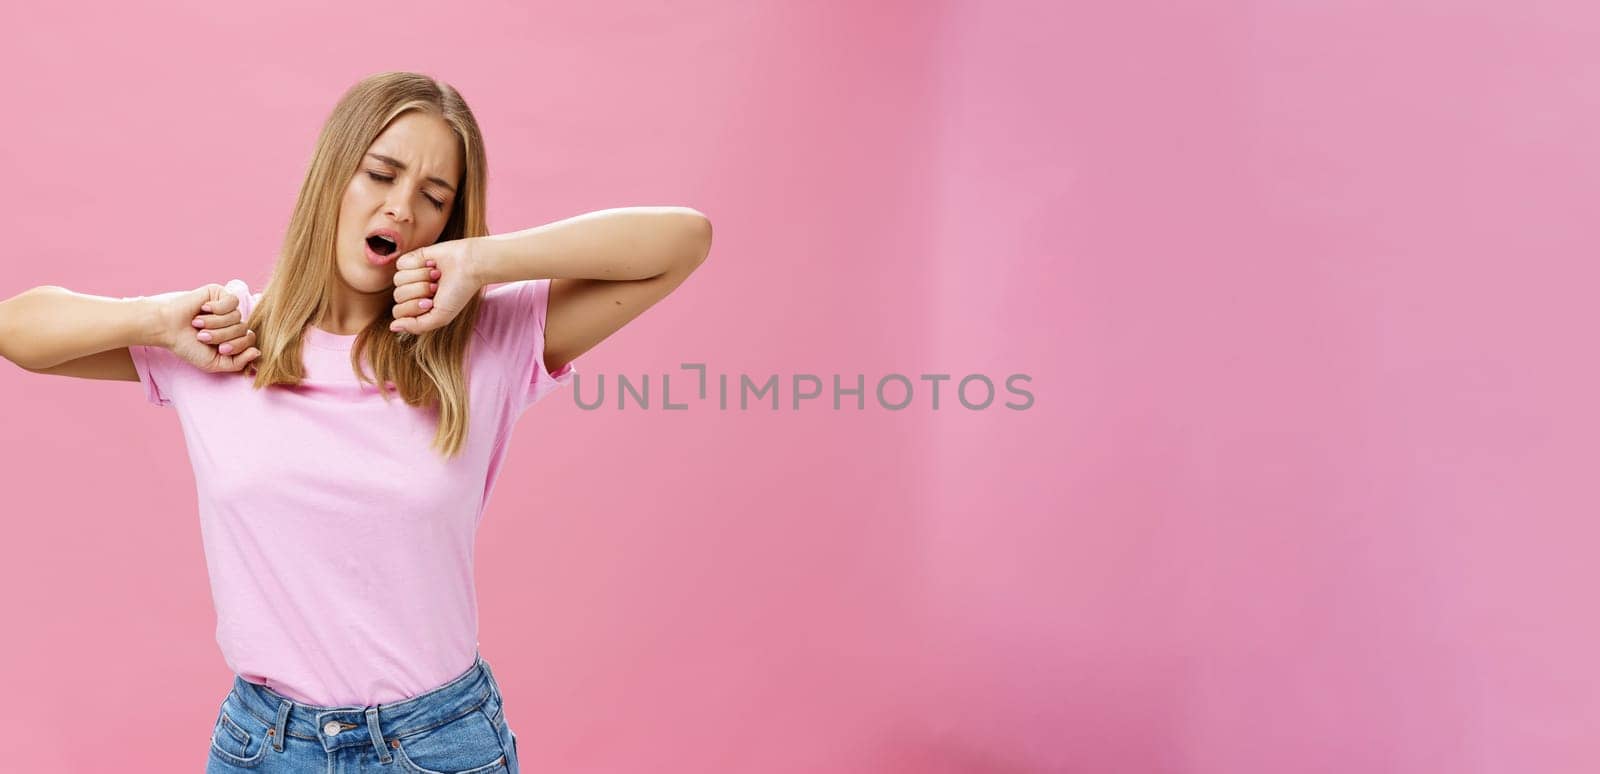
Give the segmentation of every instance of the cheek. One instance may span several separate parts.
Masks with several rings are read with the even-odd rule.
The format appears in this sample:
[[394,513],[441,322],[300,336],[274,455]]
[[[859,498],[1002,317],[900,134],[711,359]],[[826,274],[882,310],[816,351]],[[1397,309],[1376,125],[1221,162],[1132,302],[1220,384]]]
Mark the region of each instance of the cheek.
[[345,190],[342,201],[344,209],[360,208],[366,205],[373,203],[382,198],[382,194],[377,191],[375,183],[361,175],[352,180]]
[[346,191],[342,199],[338,217],[339,221],[338,227],[341,231],[347,228],[354,228],[353,224],[360,220],[352,215],[356,210],[359,196],[353,187]]
[[451,210],[447,209],[442,211],[434,211],[432,220],[429,225],[428,232],[432,237],[429,242],[436,242],[438,238],[442,233],[444,228],[447,224],[451,215]]

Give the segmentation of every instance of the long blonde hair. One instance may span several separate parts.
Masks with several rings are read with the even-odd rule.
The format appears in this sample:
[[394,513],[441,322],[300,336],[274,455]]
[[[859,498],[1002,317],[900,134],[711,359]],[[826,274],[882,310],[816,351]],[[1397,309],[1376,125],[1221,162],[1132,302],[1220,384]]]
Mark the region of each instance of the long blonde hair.
[[[386,71],[363,78],[343,95],[322,128],[288,225],[280,255],[246,325],[257,333],[254,387],[299,384],[304,375],[301,353],[303,331],[327,308],[337,276],[335,245],[342,196],[368,148],[393,119],[411,110],[428,111],[442,118],[457,134],[463,151],[464,169],[454,208],[437,242],[489,234],[486,221],[486,158],[479,126],[467,104],[453,87],[423,74]],[[393,318],[390,306],[356,336],[350,362],[359,382],[373,384],[388,401],[387,382],[392,382],[406,404],[433,411],[439,424],[432,447],[447,458],[460,454],[468,429],[468,391],[463,362],[483,296],[479,292],[449,324],[415,336],[388,330]],[[370,379],[363,369],[363,353],[367,353],[374,372]]]

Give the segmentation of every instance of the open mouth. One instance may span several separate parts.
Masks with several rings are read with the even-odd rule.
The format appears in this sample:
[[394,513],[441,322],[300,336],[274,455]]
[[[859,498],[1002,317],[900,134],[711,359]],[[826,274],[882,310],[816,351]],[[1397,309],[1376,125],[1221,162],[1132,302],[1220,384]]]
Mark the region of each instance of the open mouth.
[[379,235],[373,235],[366,239],[367,245],[377,254],[381,256],[387,256],[393,253],[397,248],[396,243],[391,239],[385,236]]

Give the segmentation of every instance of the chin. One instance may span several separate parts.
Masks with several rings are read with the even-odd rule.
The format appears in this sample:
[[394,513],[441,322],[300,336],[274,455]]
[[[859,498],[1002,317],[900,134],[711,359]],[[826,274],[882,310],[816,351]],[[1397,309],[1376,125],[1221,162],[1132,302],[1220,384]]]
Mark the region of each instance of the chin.
[[354,264],[354,269],[348,268],[349,265],[341,265],[340,278],[349,287],[357,292],[368,293],[374,293],[386,291],[393,287],[393,272],[386,268],[374,267],[362,261]]

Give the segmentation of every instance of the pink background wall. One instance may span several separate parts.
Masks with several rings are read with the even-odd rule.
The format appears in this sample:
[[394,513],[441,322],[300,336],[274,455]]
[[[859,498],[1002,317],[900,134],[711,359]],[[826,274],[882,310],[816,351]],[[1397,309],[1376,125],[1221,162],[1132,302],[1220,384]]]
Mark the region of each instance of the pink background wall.
[[[266,276],[320,122],[349,83],[380,69],[420,69],[458,85],[473,104],[489,140],[491,228],[508,232],[600,207],[684,203],[709,214],[717,232],[710,260],[680,291],[579,361],[586,374],[660,374],[697,360],[716,373],[765,375],[1030,374],[1031,410],[964,410],[944,383],[940,408],[825,410],[580,411],[564,392],[525,415],[480,537],[481,644],[503,685],[528,772],[1578,772],[1600,768],[1600,631],[1582,588],[1600,582],[1596,497],[1581,469],[1596,453],[1589,210],[1596,199],[1600,18],[1584,3],[1384,3],[743,3],[609,6],[301,4],[140,9],[31,6],[0,24],[0,62],[11,75],[0,137],[8,271],[0,295],[47,283],[118,297]],[[0,548],[4,765],[19,771],[198,770],[230,675],[217,652],[189,469],[175,413],[145,404],[137,384],[40,377],[0,363],[6,536]]]

